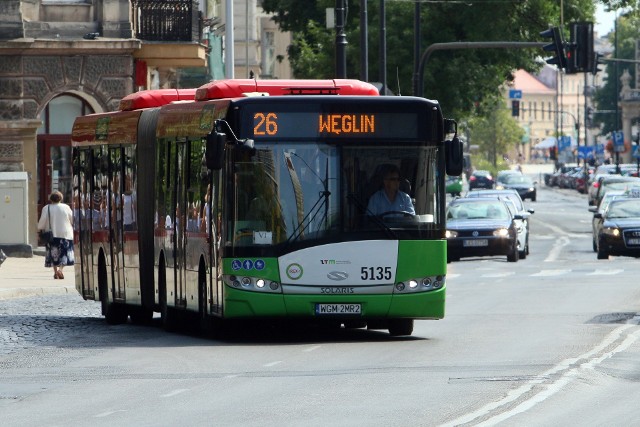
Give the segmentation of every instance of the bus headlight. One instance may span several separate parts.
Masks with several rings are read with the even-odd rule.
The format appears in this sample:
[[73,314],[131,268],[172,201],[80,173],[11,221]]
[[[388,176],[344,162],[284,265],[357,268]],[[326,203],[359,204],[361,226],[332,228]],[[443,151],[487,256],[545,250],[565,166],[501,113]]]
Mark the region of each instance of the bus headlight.
[[261,288],[263,288],[265,285],[265,280],[263,279],[260,279],[256,280],[256,287]]
[[[445,275],[438,275],[434,276],[408,279],[406,282],[399,282],[395,284],[394,292],[399,293],[428,292],[444,287],[445,281]],[[408,284],[408,287],[404,284]]]

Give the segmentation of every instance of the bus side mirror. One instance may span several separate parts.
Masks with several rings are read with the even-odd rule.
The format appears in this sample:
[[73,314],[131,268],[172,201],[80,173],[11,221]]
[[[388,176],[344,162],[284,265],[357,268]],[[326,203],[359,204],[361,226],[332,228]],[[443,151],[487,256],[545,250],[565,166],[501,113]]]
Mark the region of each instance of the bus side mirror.
[[223,133],[217,132],[213,132],[206,136],[206,167],[211,170],[218,170],[222,169],[224,162],[224,151],[226,143],[226,135]]
[[463,142],[456,136],[451,140],[445,141],[445,154],[446,170],[446,174],[450,176],[458,176],[462,174],[464,164],[463,155]]

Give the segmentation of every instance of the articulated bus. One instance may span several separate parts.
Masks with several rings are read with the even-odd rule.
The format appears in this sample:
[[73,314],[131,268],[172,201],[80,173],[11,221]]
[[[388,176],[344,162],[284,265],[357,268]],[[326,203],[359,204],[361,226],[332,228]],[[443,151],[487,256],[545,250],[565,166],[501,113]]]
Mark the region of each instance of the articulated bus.
[[[164,328],[218,328],[233,320],[252,319],[323,322],[329,325],[389,330],[390,335],[411,335],[415,319],[439,319],[444,317],[446,282],[445,174],[460,175],[462,167],[462,145],[455,134],[455,121],[444,119],[438,102],[421,98],[380,96],[373,85],[355,80],[217,80],[194,90],[148,90],[125,96],[118,111],[77,117],[72,134],[73,156],[76,262],[76,287],[84,299],[100,301],[107,323],[147,322],[158,312]],[[413,208],[373,214],[368,201],[383,186],[384,170],[399,170],[399,188],[409,196]]]

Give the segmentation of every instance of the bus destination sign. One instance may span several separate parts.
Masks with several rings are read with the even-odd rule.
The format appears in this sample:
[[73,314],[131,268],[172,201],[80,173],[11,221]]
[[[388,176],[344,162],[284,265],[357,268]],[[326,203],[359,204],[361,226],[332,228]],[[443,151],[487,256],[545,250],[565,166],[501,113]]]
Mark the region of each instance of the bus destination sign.
[[315,138],[319,137],[340,138],[405,138],[414,139],[418,137],[418,118],[416,113],[338,113],[253,111],[253,138]]

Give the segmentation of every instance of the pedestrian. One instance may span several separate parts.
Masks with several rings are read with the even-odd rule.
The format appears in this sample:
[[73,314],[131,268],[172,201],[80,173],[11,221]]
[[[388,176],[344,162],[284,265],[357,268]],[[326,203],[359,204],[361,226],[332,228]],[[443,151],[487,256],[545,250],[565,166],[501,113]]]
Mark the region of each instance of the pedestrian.
[[63,196],[61,192],[57,191],[53,191],[49,197],[50,203],[43,208],[40,219],[38,223],[38,229],[43,230],[50,229],[53,234],[53,239],[46,245],[45,262],[45,267],[52,267],[54,272],[54,279],[64,279],[63,270],[64,267],[74,265],[73,221],[73,213],[69,205],[63,203]]

